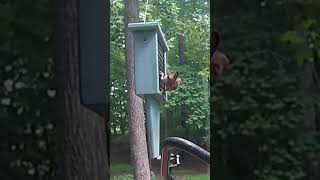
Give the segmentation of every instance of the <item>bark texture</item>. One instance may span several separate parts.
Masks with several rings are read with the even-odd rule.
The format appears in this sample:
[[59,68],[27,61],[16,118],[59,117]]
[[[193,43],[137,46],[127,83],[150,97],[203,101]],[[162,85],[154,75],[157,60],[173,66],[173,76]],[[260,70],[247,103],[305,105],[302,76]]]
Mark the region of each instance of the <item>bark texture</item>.
[[79,4],[79,0],[56,0],[53,2],[54,8],[54,43],[55,83],[57,92],[56,95],[56,102],[55,107],[56,111],[57,139],[57,145],[58,149],[57,153],[58,174],[57,179],[62,180],[95,180],[108,179],[108,161],[107,150],[106,123],[104,118],[91,111],[83,106],[80,101],[79,56],[79,15],[78,10]]
[[186,58],[185,54],[186,52],[185,38],[184,34],[180,33],[178,34],[179,50],[179,58],[180,64],[186,64],[187,61]]
[[[178,34],[179,50],[179,61],[181,65],[183,65],[187,63],[187,60],[185,55],[186,51],[185,37],[184,34],[180,33]],[[183,103],[181,106],[181,125],[185,130],[185,138],[189,139],[189,129],[187,124],[186,121],[187,120],[189,116],[188,111],[189,111]]]
[[150,180],[150,168],[148,158],[147,144],[146,140],[145,121],[143,107],[143,99],[135,95],[134,70],[134,62],[133,41],[133,37],[132,33],[128,29],[128,23],[139,22],[139,0],[124,0],[125,6],[125,51],[127,68],[128,90],[128,99],[129,97],[128,106],[129,132],[131,152],[131,160],[134,167],[134,180]]

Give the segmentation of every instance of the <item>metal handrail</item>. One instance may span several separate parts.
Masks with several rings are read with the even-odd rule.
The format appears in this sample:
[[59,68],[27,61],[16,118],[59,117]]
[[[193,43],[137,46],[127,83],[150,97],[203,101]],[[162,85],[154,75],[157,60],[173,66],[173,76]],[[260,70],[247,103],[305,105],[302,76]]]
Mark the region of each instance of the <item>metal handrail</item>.
[[210,164],[210,152],[209,152],[197,145],[189,141],[182,138],[176,137],[169,137],[165,139],[162,151],[161,164],[161,173],[162,177],[166,180],[175,180],[174,176],[171,175],[171,173],[169,165],[170,161],[169,152],[170,148],[177,148],[188,153],[204,162],[208,164]]

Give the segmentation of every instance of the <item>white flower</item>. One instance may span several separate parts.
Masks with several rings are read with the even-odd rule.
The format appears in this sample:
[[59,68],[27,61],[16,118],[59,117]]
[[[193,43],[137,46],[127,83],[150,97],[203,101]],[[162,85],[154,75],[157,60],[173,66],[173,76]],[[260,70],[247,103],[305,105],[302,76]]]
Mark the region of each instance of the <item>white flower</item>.
[[20,115],[23,113],[24,109],[24,107],[22,106],[17,110],[17,114]]
[[14,80],[8,79],[4,81],[4,86],[8,92],[10,92],[14,89],[12,87],[14,82],[12,81]]
[[11,148],[12,151],[16,150],[16,145],[12,145]]
[[24,88],[26,86],[25,83],[21,82],[17,82],[15,85],[15,88],[18,89]]
[[47,95],[52,98],[55,97],[56,93],[56,90],[50,89],[47,90]]
[[29,125],[28,123],[24,131],[24,133],[29,134],[32,132],[31,127],[30,123]]
[[44,130],[42,127],[38,127],[40,128],[36,129],[35,133],[39,136],[41,136],[43,134]]
[[53,128],[53,124],[49,123],[49,125],[48,123],[46,127],[48,130],[52,130]]
[[35,114],[38,118],[40,115],[40,110],[37,110],[35,113]]
[[24,144],[20,144],[19,147],[20,150],[23,150],[24,148]]
[[29,176],[30,175],[34,175],[35,173],[35,169],[34,168],[30,168],[28,171]]
[[1,100],[1,104],[7,106],[9,106],[11,103],[11,99],[9,98],[4,98]]
[[49,77],[49,73],[47,72],[43,72],[43,77],[48,78]]
[[22,74],[26,74],[28,72],[27,69],[23,68],[22,67],[21,72]]
[[312,43],[310,43],[309,46],[310,48],[314,48],[314,44]]
[[45,42],[48,42],[49,40],[49,36],[46,36],[44,39]]
[[8,72],[12,70],[12,66],[8,65],[6,66],[5,67],[5,71]]
[[266,5],[266,1],[263,1],[260,3],[261,7],[265,7]]
[[18,167],[21,166],[21,160],[19,158],[17,161],[16,159],[16,164]]
[[46,144],[46,142],[44,141],[40,141],[39,140],[38,145],[40,148],[45,148]]

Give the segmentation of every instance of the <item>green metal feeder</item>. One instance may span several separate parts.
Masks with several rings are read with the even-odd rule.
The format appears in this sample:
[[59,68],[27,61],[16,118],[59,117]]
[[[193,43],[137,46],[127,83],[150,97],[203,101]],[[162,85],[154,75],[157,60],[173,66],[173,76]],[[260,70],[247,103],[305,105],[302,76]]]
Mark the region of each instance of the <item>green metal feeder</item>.
[[160,154],[160,104],[167,101],[167,95],[164,83],[160,79],[160,71],[166,73],[167,55],[169,49],[158,22],[146,22],[144,23],[129,23],[128,28],[132,31],[134,39],[134,76],[136,88],[135,90],[136,94],[145,100],[145,108],[147,123],[147,134],[149,154],[150,159],[157,158]]

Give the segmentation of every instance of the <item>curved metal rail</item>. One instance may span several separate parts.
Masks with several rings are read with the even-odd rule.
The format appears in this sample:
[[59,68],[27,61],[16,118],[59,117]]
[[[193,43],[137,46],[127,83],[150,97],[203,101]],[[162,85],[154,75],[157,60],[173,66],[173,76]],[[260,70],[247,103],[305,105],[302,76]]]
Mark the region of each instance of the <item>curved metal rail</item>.
[[176,137],[169,137],[165,139],[164,144],[162,151],[161,166],[161,173],[162,177],[166,180],[175,180],[175,178],[171,175],[170,170],[169,164],[170,162],[170,156],[169,158],[170,152],[170,148],[177,148],[186,152],[190,154],[204,162],[208,164],[210,164],[210,153],[204,149],[197,145],[189,141],[182,138]]

